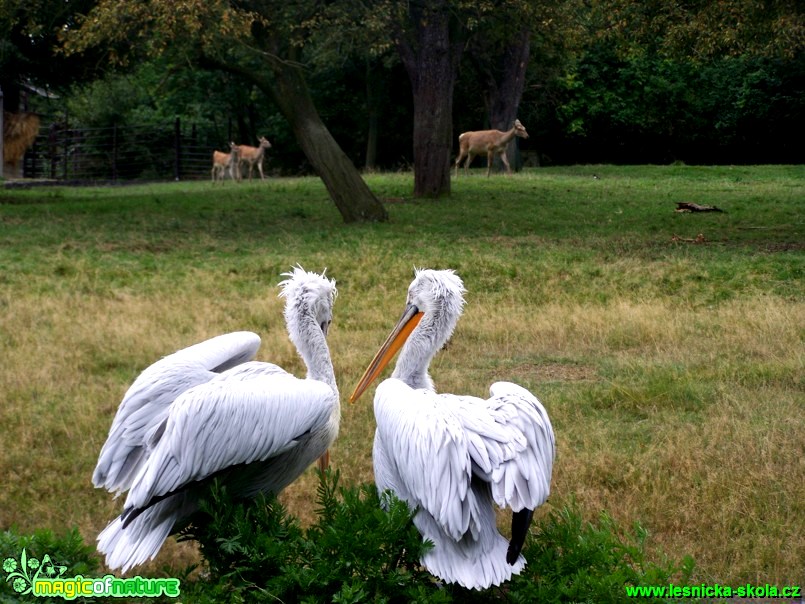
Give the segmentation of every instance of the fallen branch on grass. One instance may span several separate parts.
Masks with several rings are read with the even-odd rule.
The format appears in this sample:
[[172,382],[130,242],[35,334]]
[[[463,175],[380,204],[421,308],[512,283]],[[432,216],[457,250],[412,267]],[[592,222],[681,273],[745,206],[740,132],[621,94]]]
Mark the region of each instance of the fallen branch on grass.
[[708,242],[707,241],[702,233],[700,233],[694,238],[686,238],[680,237],[674,234],[671,239],[672,242],[680,242],[700,244]]
[[676,212],[723,212],[725,211],[715,206],[707,206],[698,204],[691,202],[677,202]]

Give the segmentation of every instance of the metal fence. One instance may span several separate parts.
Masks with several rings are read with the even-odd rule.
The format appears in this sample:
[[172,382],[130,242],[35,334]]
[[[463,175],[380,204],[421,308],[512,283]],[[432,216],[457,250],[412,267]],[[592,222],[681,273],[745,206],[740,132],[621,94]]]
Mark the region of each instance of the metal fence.
[[217,148],[224,150],[224,146],[198,130],[195,124],[184,124],[178,119],[163,126],[115,126],[104,128],[72,128],[65,119],[49,121],[45,120],[33,146],[24,157],[23,174],[24,178],[87,181],[178,180],[209,178],[212,164],[212,151]]

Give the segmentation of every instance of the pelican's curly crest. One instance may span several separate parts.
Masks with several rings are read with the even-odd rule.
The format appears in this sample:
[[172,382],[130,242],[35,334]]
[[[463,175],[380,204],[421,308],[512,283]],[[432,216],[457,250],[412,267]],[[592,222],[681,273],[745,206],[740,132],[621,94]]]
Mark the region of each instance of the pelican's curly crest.
[[415,282],[421,278],[427,278],[430,282],[432,292],[434,296],[443,296],[448,292],[460,298],[460,307],[466,303],[463,297],[467,290],[465,288],[462,280],[455,271],[451,269],[447,269],[436,271],[432,269],[420,268],[415,268]]
[[308,298],[316,298],[321,297],[321,292],[330,290],[330,299],[333,300],[337,297],[337,292],[335,279],[326,279],[326,268],[319,274],[306,270],[297,264],[290,272],[282,273],[282,276],[287,278],[279,283],[280,290],[279,297],[287,299],[293,299],[298,291],[306,289],[308,294],[303,297]]

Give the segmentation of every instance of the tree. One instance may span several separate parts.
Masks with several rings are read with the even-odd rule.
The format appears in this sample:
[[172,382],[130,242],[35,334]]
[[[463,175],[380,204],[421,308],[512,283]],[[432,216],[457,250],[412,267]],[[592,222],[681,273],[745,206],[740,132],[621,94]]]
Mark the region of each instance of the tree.
[[505,129],[511,127],[523,89],[525,69],[528,63],[530,36],[539,13],[534,2],[527,0],[488,0],[480,3],[463,0],[419,0],[403,3],[386,0],[372,10],[388,20],[387,26],[411,81],[414,103],[414,196],[436,197],[450,193],[451,152],[454,142],[452,129],[453,97],[460,61],[465,49],[476,38],[486,36],[495,42],[511,60],[506,60],[503,80],[488,80],[495,85],[495,122],[507,122]]
[[388,219],[383,205],[370,190],[352,163],[336,142],[322,121],[312,101],[304,73],[305,28],[298,25],[316,18],[318,8],[315,2],[288,3],[270,0],[233,1],[219,0],[149,0],[145,2],[123,3],[113,0],[101,0],[74,31],[68,32],[67,50],[82,49],[101,44],[107,48],[113,61],[124,64],[132,58],[132,53],[142,53],[150,56],[171,55],[177,61],[190,61],[199,65],[229,71],[252,83],[274,102],[290,124],[301,147],[313,168],[321,178],[345,222]]
[[685,2],[665,2],[661,0],[599,0],[591,3],[585,18],[591,40],[614,41],[624,55],[645,54],[689,59],[698,61],[727,56],[751,55],[792,59],[805,49],[805,7],[796,0],[693,0]]
[[451,165],[453,93],[464,42],[462,23],[458,22],[449,0],[426,0],[421,2],[410,2],[406,11],[392,20],[396,46],[411,81],[414,103],[414,195],[420,197],[436,197],[450,193],[450,169]]
[[95,4],[94,0],[79,0],[68,2],[61,0],[41,0],[34,2],[27,0],[0,0],[0,83],[4,96],[4,104],[7,111],[18,111],[24,85],[60,90],[73,83],[97,75],[96,56],[76,54],[68,58],[57,51],[58,36],[63,29],[74,25],[78,14],[85,12]]
[[[572,47],[580,42],[573,18],[577,8],[576,2],[549,0],[532,1],[526,2],[510,2],[488,17],[485,23],[470,40],[467,47],[468,64],[482,94],[489,127],[504,131],[510,129],[518,116],[521,100],[530,75],[537,78],[538,85],[544,85],[544,80],[555,76],[557,68],[565,62],[561,58],[572,55]],[[516,141],[507,147],[507,156],[510,164],[518,169],[520,164],[519,149]],[[538,67],[529,69],[532,61],[538,61]],[[495,157],[496,164],[500,164],[500,159]]]

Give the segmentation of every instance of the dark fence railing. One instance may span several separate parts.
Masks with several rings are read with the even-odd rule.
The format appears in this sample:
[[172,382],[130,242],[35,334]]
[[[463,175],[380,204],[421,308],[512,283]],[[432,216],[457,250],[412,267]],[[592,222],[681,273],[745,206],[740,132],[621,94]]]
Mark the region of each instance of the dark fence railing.
[[178,119],[162,126],[116,126],[105,128],[73,128],[65,121],[44,122],[33,147],[25,155],[23,173],[25,178],[85,181],[184,180],[209,178],[212,164],[212,151],[217,148],[223,150],[228,146],[214,142],[198,132],[195,124],[185,125]]

